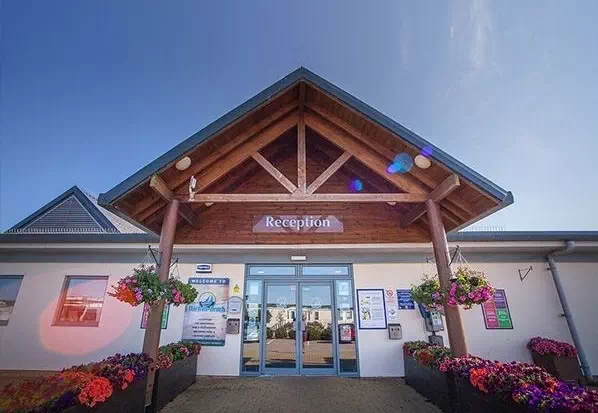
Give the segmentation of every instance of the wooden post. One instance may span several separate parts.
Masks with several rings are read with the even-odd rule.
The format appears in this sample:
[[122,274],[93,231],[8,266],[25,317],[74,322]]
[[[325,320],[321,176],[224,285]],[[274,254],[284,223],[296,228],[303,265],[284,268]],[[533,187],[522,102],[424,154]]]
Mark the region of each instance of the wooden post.
[[[429,220],[429,228],[432,241],[437,269],[441,288],[449,288],[450,284],[451,275],[449,252],[448,244],[439,206],[434,200],[428,199],[426,202],[427,215]],[[464,356],[468,353],[462,321],[458,307],[451,307],[444,304],[444,310],[451,350],[456,357]]]
[[[179,200],[173,198],[167,206],[160,236],[159,253],[159,277],[161,282],[166,282],[169,277],[170,266],[176,229],[177,220],[179,205]],[[143,348],[143,352],[156,361],[157,361],[161,332],[161,327],[162,315],[165,304],[164,300],[160,300],[156,305],[150,307],[144,338]],[[151,402],[155,373],[155,371],[149,371],[146,392],[146,406]]]

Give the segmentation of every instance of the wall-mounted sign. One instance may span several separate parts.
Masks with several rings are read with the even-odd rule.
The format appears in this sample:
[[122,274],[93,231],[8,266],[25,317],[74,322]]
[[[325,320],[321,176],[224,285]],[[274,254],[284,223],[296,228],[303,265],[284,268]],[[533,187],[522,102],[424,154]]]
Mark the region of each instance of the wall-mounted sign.
[[341,219],[332,215],[265,215],[263,216],[254,216],[253,229],[253,233],[316,233],[341,233],[345,230]]
[[415,308],[415,304],[413,299],[411,295],[410,289],[398,289],[397,292],[398,306],[400,310],[414,310]]
[[385,303],[387,318],[388,322],[394,322],[398,321],[398,304],[397,300],[395,296],[395,292],[391,289],[387,289],[385,292],[385,298],[386,302]]
[[[147,326],[147,322],[149,317],[149,312],[150,306],[146,303],[144,303],[140,328],[144,330]],[[170,305],[164,306],[164,310],[162,314],[161,329],[167,329],[169,313]]]
[[357,297],[359,320],[359,329],[387,329],[386,313],[383,289],[357,289]]
[[486,302],[481,305],[486,329],[513,329],[512,321],[504,289],[495,289],[494,298]]
[[232,316],[237,316],[241,313],[242,309],[243,300],[241,297],[237,296],[233,296],[228,299],[228,314]]
[[196,273],[212,273],[212,264],[206,263],[201,263],[196,265]]
[[189,278],[188,283],[194,286],[198,292],[198,296],[194,302],[185,306],[182,339],[197,342],[203,345],[210,346],[224,346],[226,337],[227,315],[227,306],[229,291],[229,278]]

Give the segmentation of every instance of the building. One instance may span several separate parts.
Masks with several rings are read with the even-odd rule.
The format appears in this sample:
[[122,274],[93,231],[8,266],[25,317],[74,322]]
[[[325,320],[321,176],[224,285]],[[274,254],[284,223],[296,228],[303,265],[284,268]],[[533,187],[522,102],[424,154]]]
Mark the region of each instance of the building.
[[[229,278],[227,297],[242,297],[242,305],[234,311],[229,302],[228,319],[240,319],[240,331],[223,334],[223,345],[205,346],[200,356],[198,375],[317,374],[375,376],[403,376],[402,342],[427,338],[425,319],[406,297],[396,297],[427,273],[448,277],[449,261],[457,247],[471,266],[483,271],[500,292],[500,303],[447,314],[451,328],[462,323],[464,338],[451,329],[453,344],[466,343],[470,353],[493,359],[531,361],[526,342],[535,335],[573,342],[570,324],[574,320],[578,348],[583,348],[588,369],[598,370],[598,338],[593,329],[594,296],[598,295],[598,232],[512,232],[482,233],[457,231],[514,202],[512,195],[430,143],[310,71],[300,68],[178,145],[95,200],[75,186],[0,236],[0,370],[53,370],[98,359],[117,352],[141,351],[147,314],[142,307],[133,308],[107,295],[107,290],[140,263],[153,264],[162,234],[162,258],[170,262],[169,245],[176,260],[171,269],[179,278]],[[185,307],[170,307],[162,325],[161,344],[182,339]],[[402,339],[389,339],[388,324],[401,324]],[[448,327],[438,332],[448,345]],[[558,250],[564,251],[555,261],[546,258]],[[203,264],[212,264],[211,272],[203,273]],[[551,276],[558,272],[557,285]]]

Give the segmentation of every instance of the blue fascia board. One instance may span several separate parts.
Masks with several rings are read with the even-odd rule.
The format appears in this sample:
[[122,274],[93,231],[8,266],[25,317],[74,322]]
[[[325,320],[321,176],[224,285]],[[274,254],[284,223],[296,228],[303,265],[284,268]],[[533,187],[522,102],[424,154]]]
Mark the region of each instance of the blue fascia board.
[[197,145],[213,136],[229,124],[239,119],[262,105],[301,80],[311,83],[355,110],[361,113],[377,124],[389,130],[420,150],[426,146],[432,149],[431,158],[443,164],[460,176],[475,185],[503,203],[502,207],[509,205],[508,199],[511,194],[435,146],[426,140],[375,109],[316,74],[305,68],[300,67],[288,75],[229,112],[153,161],[107,192],[99,195],[98,204],[105,207],[113,204],[122,196],[145,182],[153,175],[162,171]]
[[133,234],[114,233],[108,234],[104,233],[92,234],[33,234],[5,233],[0,235],[0,244],[19,243],[82,243],[80,244],[89,243],[158,243],[160,238],[152,234],[137,233]]

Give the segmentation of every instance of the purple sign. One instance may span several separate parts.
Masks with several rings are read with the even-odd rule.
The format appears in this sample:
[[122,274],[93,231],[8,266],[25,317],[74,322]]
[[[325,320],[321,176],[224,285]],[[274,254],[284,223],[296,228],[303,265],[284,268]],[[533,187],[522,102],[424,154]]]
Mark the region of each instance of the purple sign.
[[341,233],[345,230],[342,221],[335,216],[331,215],[266,215],[254,217],[253,233],[322,233]]
[[487,329],[512,329],[513,327],[505,292],[503,289],[495,289],[494,298],[482,304],[482,310],[485,323]]

